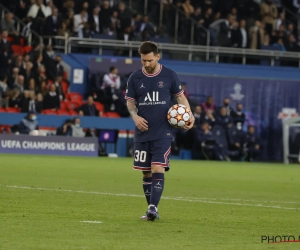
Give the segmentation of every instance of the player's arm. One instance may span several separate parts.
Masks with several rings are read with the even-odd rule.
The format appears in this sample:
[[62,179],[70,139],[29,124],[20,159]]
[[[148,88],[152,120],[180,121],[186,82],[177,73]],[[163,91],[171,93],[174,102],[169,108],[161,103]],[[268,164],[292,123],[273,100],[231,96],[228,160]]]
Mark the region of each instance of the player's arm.
[[148,130],[148,123],[145,119],[137,115],[138,110],[136,106],[135,101],[129,100],[127,100],[127,107],[130,114],[132,118],[135,123],[135,124],[139,130],[143,131],[143,132]]
[[185,125],[183,128],[186,130],[188,130],[192,128],[194,124],[195,119],[191,111],[191,109],[188,101],[184,94],[184,93],[179,94],[181,95],[176,96],[177,101],[179,104],[183,104],[184,105],[188,108],[190,112],[189,111],[191,119],[189,125]]

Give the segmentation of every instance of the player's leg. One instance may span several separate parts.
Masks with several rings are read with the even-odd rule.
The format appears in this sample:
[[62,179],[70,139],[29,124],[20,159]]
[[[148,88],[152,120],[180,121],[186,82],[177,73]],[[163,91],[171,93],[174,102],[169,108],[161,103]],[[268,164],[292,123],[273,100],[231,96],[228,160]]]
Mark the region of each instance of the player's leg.
[[150,203],[147,214],[150,220],[155,220],[158,216],[157,212],[157,208],[163,192],[164,186],[164,180],[165,180],[164,176],[165,168],[169,168],[169,160],[171,149],[171,139],[161,139],[152,142],[151,148],[152,158],[151,166],[152,176],[152,183],[151,192]]
[[148,205],[150,205],[151,188],[152,186],[152,172],[150,171],[143,171],[143,188],[146,199]]
[[[143,171],[143,189],[148,206],[150,203],[151,188],[152,182],[152,178],[151,167],[149,151],[149,142],[138,142],[134,143],[134,164],[133,168],[136,170]],[[148,218],[146,214],[139,218],[143,220],[148,220]]]

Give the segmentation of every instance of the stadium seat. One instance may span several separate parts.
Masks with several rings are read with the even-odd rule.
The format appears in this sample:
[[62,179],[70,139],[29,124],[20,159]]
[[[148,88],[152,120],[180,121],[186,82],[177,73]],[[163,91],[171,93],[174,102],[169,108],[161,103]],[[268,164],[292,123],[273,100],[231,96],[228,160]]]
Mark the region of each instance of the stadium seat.
[[69,95],[67,94],[68,92],[69,85],[67,81],[66,80],[62,80],[61,85],[62,86],[62,90],[65,96]]
[[70,113],[66,110],[57,110],[57,114],[60,115],[70,115]]
[[67,102],[67,107],[69,111],[71,111],[79,107],[80,105],[80,103],[76,102]]
[[69,115],[73,116],[77,116],[78,114],[79,113],[73,110],[71,110],[70,112],[69,110]]
[[5,108],[6,112],[13,113],[19,113],[20,111],[20,109],[18,108]]
[[121,116],[116,112],[108,112],[104,113],[104,116],[102,117],[113,118],[120,118]]
[[32,50],[32,46],[24,46],[23,49],[23,53],[29,54],[28,53]]
[[21,45],[12,45],[11,48],[15,56],[16,55],[23,55],[23,49]]
[[57,111],[55,110],[48,109],[44,110],[40,113],[50,115],[51,114],[52,115],[56,115],[57,113]]
[[68,108],[68,106],[66,102],[61,101],[60,104],[60,109],[63,110],[67,110]]
[[97,110],[103,112],[104,112],[104,105],[102,103],[98,102],[94,102],[94,104]]
[[6,112],[6,110],[5,109],[0,107],[0,112]]
[[81,104],[82,102],[82,95],[80,93],[74,92],[70,92],[67,96],[68,99],[72,102],[76,102]]

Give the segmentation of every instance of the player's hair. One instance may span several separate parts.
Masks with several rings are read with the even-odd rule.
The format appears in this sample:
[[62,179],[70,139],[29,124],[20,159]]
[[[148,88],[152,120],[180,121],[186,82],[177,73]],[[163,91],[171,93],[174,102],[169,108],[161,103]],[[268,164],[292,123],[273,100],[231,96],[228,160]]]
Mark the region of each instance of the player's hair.
[[139,49],[139,53],[145,55],[149,54],[149,53],[153,52],[154,55],[157,55],[159,52],[158,47],[156,43],[149,41],[145,41],[147,42],[143,42],[140,46]]

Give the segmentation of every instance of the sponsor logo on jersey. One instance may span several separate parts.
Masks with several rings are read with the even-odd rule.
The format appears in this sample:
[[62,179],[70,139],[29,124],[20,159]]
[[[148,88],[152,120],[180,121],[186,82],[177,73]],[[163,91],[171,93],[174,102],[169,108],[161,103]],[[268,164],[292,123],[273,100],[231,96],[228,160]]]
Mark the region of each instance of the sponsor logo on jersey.
[[166,104],[166,101],[160,101],[159,98],[159,91],[154,91],[152,92],[147,92],[146,97],[145,95],[144,101],[143,103],[139,103],[140,106],[147,105],[153,105]]
[[157,85],[159,88],[163,88],[164,86],[164,82],[161,81],[157,83]]

